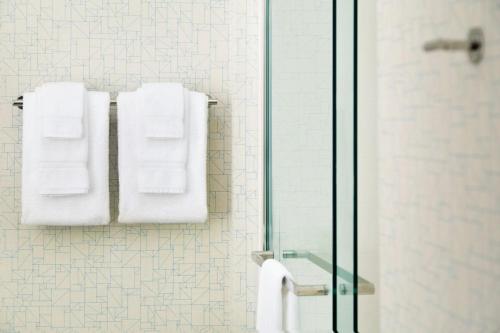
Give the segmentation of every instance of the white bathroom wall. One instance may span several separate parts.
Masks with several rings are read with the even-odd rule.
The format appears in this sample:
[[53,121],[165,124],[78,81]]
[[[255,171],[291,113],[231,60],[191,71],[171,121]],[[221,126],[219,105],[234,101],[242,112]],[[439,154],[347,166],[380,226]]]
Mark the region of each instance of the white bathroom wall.
[[[429,0],[419,1],[379,0],[377,13],[378,55],[379,166],[381,279],[381,333],[455,332],[500,332],[500,283],[500,116],[500,0]],[[464,39],[469,27],[482,26],[486,35],[485,57],[481,65],[472,65],[463,52],[438,52],[426,54],[422,50],[423,42],[438,37]]]
[[[259,139],[262,132],[260,119],[261,67],[260,59],[262,2],[257,0],[100,1],[53,1],[7,0],[0,3],[0,332],[158,332],[244,332],[253,330],[256,287],[256,267],[249,259],[250,250],[261,248],[258,231],[262,223],[261,200],[261,151]],[[219,100],[219,105],[210,109],[208,167],[209,221],[202,225],[160,225],[84,227],[37,227],[20,225],[21,133],[23,112],[11,106],[12,100],[42,83],[50,80],[67,80],[84,81],[89,89],[113,92],[136,89],[143,81],[181,81],[189,88],[208,93]],[[116,217],[118,183],[116,165],[116,130],[113,124],[110,163],[112,215]]]

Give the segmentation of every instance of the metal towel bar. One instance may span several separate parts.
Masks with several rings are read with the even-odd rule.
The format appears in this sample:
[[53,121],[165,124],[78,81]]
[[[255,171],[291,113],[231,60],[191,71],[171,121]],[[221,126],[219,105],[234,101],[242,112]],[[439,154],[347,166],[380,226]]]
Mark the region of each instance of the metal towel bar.
[[[293,292],[298,296],[323,296],[329,294],[329,288],[325,285],[299,285],[294,281],[290,281],[293,285]],[[271,251],[252,251],[252,258],[254,262],[261,266],[266,259],[274,258],[274,253]]]
[[[19,96],[12,104],[12,105],[21,109],[23,108],[23,96]],[[208,100],[208,105],[209,107],[218,104],[218,100],[214,99],[213,100],[210,96]],[[116,106],[116,100],[111,100],[110,102],[110,106]]]
[[[306,259],[331,274],[333,273],[333,268],[331,264],[318,256],[308,251],[283,250],[282,254],[283,258],[299,258]],[[354,294],[354,290],[353,286],[354,276],[346,270],[341,267],[337,266],[336,272],[337,276],[348,283],[338,283],[338,291],[340,295]],[[375,294],[375,285],[369,281],[358,275],[357,280],[357,295],[371,295]]]
[[[337,266],[336,272],[337,276],[348,283],[339,283],[337,291],[339,295],[347,295],[356,293],[358,295],[371,295],[375,294],[375,285],[369,281],[359,276],[357,278],[357,291],[354,290],[353,282],[355,278],[353,275],[341,267]],[[333,269],[332,265],[323,259],[316,255],[307,251],[284,250],[282,255],[284,259],[299,258],[306,259],[331,274],[333,273]],[[299,296],[314,296],[329,295],[329,288],[325,285],[300,285],[292,281],[295,290],[295,294]],[[252,254],[252,258],[254,262],[261,266],[266,259],[274,258],[274,254],[273,251],[254,251]]]

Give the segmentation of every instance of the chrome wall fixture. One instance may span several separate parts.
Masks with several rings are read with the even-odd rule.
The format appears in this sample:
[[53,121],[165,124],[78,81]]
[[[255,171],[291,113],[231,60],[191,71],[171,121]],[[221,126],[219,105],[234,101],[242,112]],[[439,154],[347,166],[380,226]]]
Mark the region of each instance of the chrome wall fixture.
[[454,51],[467,51],[469,59],[473,64],[479,64],[484,56],[484,33],[482,29],[478,27],[470,29],[466,40],[459,40],[443,39],[441,38],[426,42],[423,47],[424,51],[428,52],[437,50]]
[[[19,96],[12,104],[13,106],[17,107],[22,110],[23,108],[23,96]],[[214,99],[212,99],[209,95],[208,104],[209,107],[218,104],[218,100]],[[115,106],[117,105],[116,100],[111,100],[110,102],[110,106]]]

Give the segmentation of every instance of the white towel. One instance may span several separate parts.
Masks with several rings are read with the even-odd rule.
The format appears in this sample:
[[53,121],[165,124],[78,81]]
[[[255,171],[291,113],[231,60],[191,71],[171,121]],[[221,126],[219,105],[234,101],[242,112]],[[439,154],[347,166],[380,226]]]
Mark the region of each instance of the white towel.
[[81,138],[83,134],[83,120],[86,107],[87,92],[83,83],[71,82],[55,82],[51,83],[46,83],[36,90],[39,97],[39,110],[43,115],[42,121],[43,125],[43,136],[49,138]]
[[138,188],[140,193],[148,193],[165,194],[169,193],[174,194],[180,194],[185,192],[186,186],[186,167],[185,163],[153,162],[139,162],[138,179]]
[[258,291],[256,327],[258,332],[265,333],[299,332],[298,305],[298,301],[297,297],[293,292],[293,278],[289,271],[278,261],[273,259],[269,259],[264,262],[260,271]]
[[144,131],[147,138],[182,138],[184,135],[184,89],[181,83],[148,83],[141,86],[137,92],[140,103],[139,108],[144,116]]
[[74,195],[88,193],[89,189],[89,177],[86,163],[72,162],[57,162],[53,163],[41,162],[39,165],[38,172],[39,188],[38,190],[40,195],[52,196],[59,195]]
[[41,155],[43,149],[43,130],[41,122],[42,114],[37,107],[36,96],[33,92],[24,94],[23,123],[23,153],[22,176],[22,216],[21,223],[26,224],[49,225],[100,225],[109,223],[108,152],[109,126],[109,94],[102,92],[88,92],[88,132],[88,169],[90,186],[88,193],[79,195],[59,196],[46,196],[40,195],[39,185],[40,187],[39,171]]
[[[77,103],[81,110],[78,114],[78,121],[75,114],[77,107],[59,110],[57,114],[47,107],[52,102],[50,98],[54,99],[58,106],[58,100],[65,100],[57,97],[57,93],[63,95],[69,90],[68,96],[78,95],[72,90],[79,90],[84,84],[68,83],[48,83],[35,90],[36,102],[36,116],[41,115],[43,135],[39,136],[40,144],[39,148],[35,153],[39,160],[38,174],[39,184],[39,193],[43,195],[70,195],[86,193],[89,191],[88,158],[88,137],[87,132],[88,118],[87,113],[88,95],[84,87],[83,99]],[[78,123],[79,137],[74,137],[68,132],[65,138],[62,134],[69,128],[73,128],[72,123]],[[47,135],[48,128],[57,131],[59,126],[65,129],[56,135]],[[66,111],[70,116],[65,119],[64,115]],[[47,112],[57,115],[48,117]],[[64,119],[61,124],[60,119]]]
[[119,93],[118,100],[118,129],[120,194],[119,206],[120,212],[118,219],[120,223],[202,223],[206,221],[207,215],[207,202],[206,165],[208,101],[206,95],[196,92],[190,92],[188,113],[189,125],[187,137],[188,141],[187,174],[186,188],[183,194],[162,194],[140,193],[138,187],[138,174],[140,159],[140,147],[137,138],[139,127],[137,123],[138,113],[136,107],[136,93],[132,92]]
[[191,94],[188,89],[184,89],[183,98],[184,111],[185,115],[182,123],[184,136],[180,138],[170,138],[166,139],[150,138],[145,135],[144,123],[149,121],[144,115],[144,110],[140,109],[141,103],[138,103],[136,113],[137,117],[136,122],[138,129],[136,133],[139,146],[138,153],[139,153],[138,186],[139,192],[144,193],[184,193],[186,189],[186,165],[188,152],[189,122],[189,110]]

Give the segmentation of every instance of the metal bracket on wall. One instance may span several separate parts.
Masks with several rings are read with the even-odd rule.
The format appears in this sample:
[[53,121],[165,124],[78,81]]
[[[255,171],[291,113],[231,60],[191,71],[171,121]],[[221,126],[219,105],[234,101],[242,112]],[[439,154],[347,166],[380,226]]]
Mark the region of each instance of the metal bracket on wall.
[[427,52],[438,50],[454,51],[458,50],[467,52],[470,60],[474,64],[479,64],[483,58],[484,54],[484,33],[482,28],[476,27],[470,29],[466,40],[459,40],[443,39],[441,38],[426,42],[422,48]]

